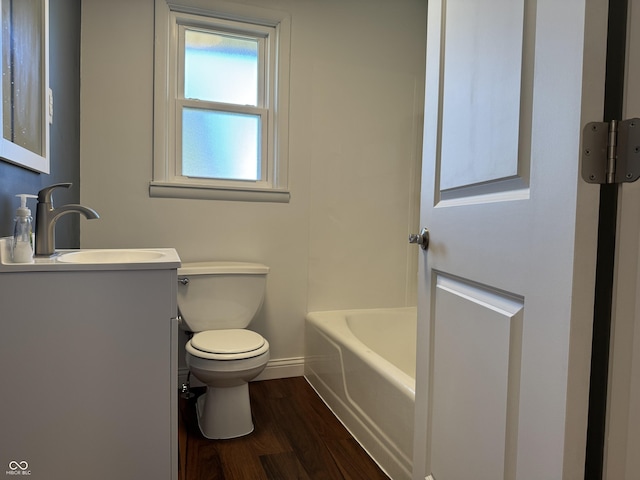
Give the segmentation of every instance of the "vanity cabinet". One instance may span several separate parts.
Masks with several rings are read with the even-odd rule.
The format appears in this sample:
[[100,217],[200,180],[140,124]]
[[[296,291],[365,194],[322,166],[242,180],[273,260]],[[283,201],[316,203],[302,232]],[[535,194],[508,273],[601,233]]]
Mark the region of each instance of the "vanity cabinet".
[[177,480],[177,341],[176,300],[178,260],[174,263],[127,266],[111,270],[103,264],[100,270],[66,266],[67,270],[0,272],[0,473],[6,469],[8,475],[29,475],[32,479],[61,480]]

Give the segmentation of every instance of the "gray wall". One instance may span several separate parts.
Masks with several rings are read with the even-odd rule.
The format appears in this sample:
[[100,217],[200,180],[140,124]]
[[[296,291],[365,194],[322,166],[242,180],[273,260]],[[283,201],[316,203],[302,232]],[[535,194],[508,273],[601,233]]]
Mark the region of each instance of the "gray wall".
[[[51,138],[50,155],[51,163],[50,174],[40,174],[0,160],[0,236],[12,235],[12,226],[16,208],[19,204],[15,194],[20,193],[36,193],[43,187],[58,182],[73,182],[73,187],[68,190],[61,190],[53,196],[56,204],[79,203],[80,191],[79,153],[80,135],[79,121],[80,55],[80,30],[81,4],[80,0],[50,0],[50,85],[54,93],[54,121],[51,127]],[[66,215],[56,225],[56,242],[58,247],[79,247],[79,218],[73,215]],[[35,216],[35,204],[30,202],[32,210]]]

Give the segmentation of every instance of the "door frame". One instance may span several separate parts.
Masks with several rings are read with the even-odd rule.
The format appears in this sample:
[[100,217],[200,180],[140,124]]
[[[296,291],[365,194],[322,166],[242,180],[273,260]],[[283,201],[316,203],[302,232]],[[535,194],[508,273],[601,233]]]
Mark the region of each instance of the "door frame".
[[[640,459],[637,454],[640,449],[640,380],[637,375],[640,370],[640,304],[637,298],[640,287],[640,182],[620,185],[617,198],[618,204],[615,244],[615,269],[613,290],[609,362],[607,372],[608,377],[605,418],[600,420],[604,423],[604,436],[602,458],[602,475],[594,478],[610,480],[634,480],[640,468]],[[638,49],[640,45],[640,0],[624,0],[625,10],[628,14],[625,24],[627,34],[625,40],[624,71],[620,73],[625,81],[620,96],[620,118],[640,117],[640,95],[634,87],[640,80],[640,62]]]

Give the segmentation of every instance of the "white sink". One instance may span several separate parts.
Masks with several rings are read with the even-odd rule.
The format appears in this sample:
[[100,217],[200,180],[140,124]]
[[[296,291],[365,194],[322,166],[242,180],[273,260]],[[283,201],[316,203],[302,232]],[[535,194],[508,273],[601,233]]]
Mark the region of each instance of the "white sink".
[[57,262],[68,263],[97,264],[115,264],[152,262],[157,261],[166,256],[165,252],[157,250],[133,249],[93,249],[89,250],[83,250],[60,254],[57,258]]

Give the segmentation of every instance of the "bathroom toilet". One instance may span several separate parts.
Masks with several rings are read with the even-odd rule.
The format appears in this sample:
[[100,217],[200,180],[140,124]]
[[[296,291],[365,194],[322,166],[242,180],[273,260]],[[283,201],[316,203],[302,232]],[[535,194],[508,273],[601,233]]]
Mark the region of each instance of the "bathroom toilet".
[[245,329],[262,306],[269,267],[261,264],[234,262],[204,262],[200,263],[184,263],[178,270],[178,304],[182,328],[194,334],[186,345],[186,361],[191,373],[207,387],[206,393],[197,399],[197,419],[202,434],[209,439],[222,439],[239,437],[250,433],[254,430],[249,397],[248,383],[263,371],[269,359],[269,343],[258,333]]

